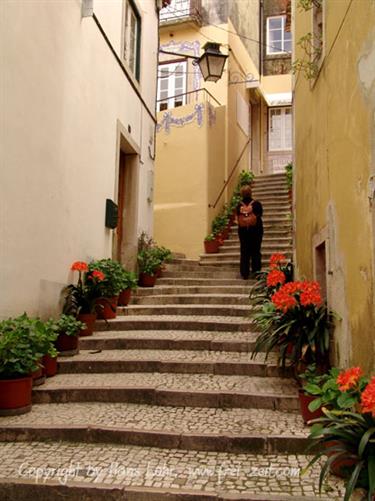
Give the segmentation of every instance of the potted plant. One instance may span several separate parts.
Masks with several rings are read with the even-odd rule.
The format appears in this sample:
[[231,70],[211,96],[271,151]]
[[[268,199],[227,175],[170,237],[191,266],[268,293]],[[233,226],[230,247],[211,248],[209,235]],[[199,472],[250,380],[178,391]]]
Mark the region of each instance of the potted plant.
[[288,195],[290,202],[292,202],[292,198],[293,178],[293,166],[291,162],[285,166],[286,178],[288,190]]
[[81,336],[87,336],[92,335],[97,317],[97,308],[96,301],[101,295],[101,291],[98,286],[105,278],[104,274],[99,270],[89,271],[87,263],[77,261],[72,264],[71,271],[78,271],[79,275],[77,284],[71,284],[64,288],[63,292],[65,295],[65,301],[63,309],[63,313],[67,315],[72,315],[85,324],[87,326],[79,332]]
[[104,277],[98,284],[99,296],[95,303],[100,307],[97,310],[98,318],[105,319],[111,319],[116,318],[116,309],[118,301],[118,297],[120,293],[124,288],[126,284],[126,272],[121,263],[118,262],[109,258],[89,262],[89,270],[92,274],[96,271],[103,273]]
[[81,332],[85,329],[85,324],[77,319],[71,315],[62,314],[58,320],[54,322],[54,329],[57,334],[57,338],[55,342],[55,346],[57,350],[61,356],[70,356],[78,353],[79,349],[79,336]]
[[338,388],[336,383],[336,379],[338,374],[338,370],[334,368],[328,373],[320,374],[317,371],[316,364],[311,364],[307,367],[306,371],[299,376],[302,382],[302,388],[299,389],[299,397],[301,412],[305,424],[306,424],[315,419],[323,416],[323,405],[329,404],[337,399],[338,395]]
[[126,306],[129,304],[132,291],[136,290],[138,286],[138,277],[134,272],[125,270],[125,277],[122,291],[120,292],[118,300],[118,306]]
[[144,287],[154,287],[156,280],[156,272],[161,264],[160,257],[153,247],[149,247],[142,250],[138,252],[137,258],[139,269],[139,284]]
[[219,249],[219,243],[214,234],[212,233],[211,233],[205,237],[204,242],[205,253],[209,254],[212,253],[217,253]]
[[350,410],[334,409],[330,410],[324,409],[325,417],[317,419],[311,430],[310,438],[312,442],[311,446],[317,451],[306,469],[312,466],[316,461],[321,460],[326,456],[322,464],[319,486],[321,491],[323,483],[328,471],[333,470],[334,473],[347,478],[344,501],[349,501],[356,487],[365,488],[368,492],[367,500],[371,501],[375,493],[375,376],[369,381],[362,377],[359,368],[353,368],[340,374],[337,379],[340,389],[345,392],[350,389],[357,392],[356,402]]
[[163,246],[156,246],[154,247],[156,256],[160,259],[160,266],[156,271],[156,275],[158,279],[161,275],[164,267],[164,263],[169,263],[172,259],[172,252],[168,249]]
[[266,301],[259,312],[254,315],[254,319],[259,327],[261,332],[256,341],[253,357],[260,351],[266,351],[266,358],[271,351],[277,347],[282,368],[285,368],[287,364],[299,368],[314,362],[326,367],[328,363],[328,356],[330,332],[334,322],[335,314],[329,310],[322,300],[319,283],[315,282],[303,281],[305,282],[288,282],[282,285],[272,295],[270,301]]
[[13,415],[28,412],[31,408],[32,377],[31,373],[39,368],[37,362],[45,354],[37,349],[42,346],[39,342],[41,338],[39,330],[43,322],[30,319],[26,313],[16,318],[5,320],[0,322],[0,415]]

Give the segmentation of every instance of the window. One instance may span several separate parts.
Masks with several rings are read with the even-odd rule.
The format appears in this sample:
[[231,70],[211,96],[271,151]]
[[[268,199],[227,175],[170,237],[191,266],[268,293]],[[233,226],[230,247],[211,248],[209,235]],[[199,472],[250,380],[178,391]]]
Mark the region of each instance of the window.
[[125,5],[125,19],[124,42],[124,59],[134,76],[139,80],[140,58],[140,44],[141,24],[140,17],[130,0],[126,0]]
[[291,107],[285,107],[281,108],[269,108],[269,151],[273,151],[292,150],[292,112]]
[[181,61],[179,62],[159,65],[158,78],[158,97],[157,110],[159,111],[180,106],[186,104],[186,95],[180,95],[186,93],[187,69],[187,65],[186,61]]
[[290,53],[292,50],[292,36],[290,31],[286,31],[286,16],[275,16],[267,18],[267,55],[270,55],[284,53]]

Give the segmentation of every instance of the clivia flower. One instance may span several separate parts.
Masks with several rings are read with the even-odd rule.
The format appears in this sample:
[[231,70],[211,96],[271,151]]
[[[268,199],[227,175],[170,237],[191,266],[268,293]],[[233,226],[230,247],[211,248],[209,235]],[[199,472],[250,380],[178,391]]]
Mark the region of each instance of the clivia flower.
[[87,272],[88,270],[88,266],[86,262],[76,261],[71,265],[71,269],[72,271]]
[[270,261],[270,268],[273,269],[277,268],[281,265],[286,263],[286,257],[284,254],[280,253],[275,253],[271,256]]
[[272,301],[276,308],[284,312],[284,313],[290,309],[297,305],[297,301],[294,296],[284,292],[282,287],[276,292],[272,295]]
[[276,286],[280,284],[284,284],[286,279],[285,275],[281,270],[275,269],[273,269],[268,273],[267,278],[267,286],[270,287]]
[[373,376],[368,384],[362,393],[361,398],[361,412],[364,413],[371,413],[374,418],[375,418],[375,376]]
[[354,367],[342,372],[338,376],[336,381],[341,391],[346,391],[356,386],[359,380],[363,373],[360,367]]
[[88,277],[89,279],[93,279],[94,278],[98,280],[99,281],[103,281],[105,278],[105,274],[102,272],[98,270],[94,270]]

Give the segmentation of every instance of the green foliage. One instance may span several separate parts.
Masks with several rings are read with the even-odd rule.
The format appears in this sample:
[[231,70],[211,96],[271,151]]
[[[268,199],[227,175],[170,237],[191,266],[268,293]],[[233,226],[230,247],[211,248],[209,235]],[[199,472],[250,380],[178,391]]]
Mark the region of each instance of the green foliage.
[[149,275],[153,276],[162,264],[159,253],[156,249],[151,247],[152,248],[146,248],[142,250],[138,253],[137,260],[138,260],[139,272]]
[[138,285],[138,278],[135,272],[125,270],[126,274],[126,284],[125,289],[127,289],[136,290]]
[[69,336],[78,336],[80,331],[85,328],[85,324],[82,322],[77,320],[74,316],[70,315],[62,314],[58,320],[53,323],[53,327],[56,331],[59,334],[63,333]]
[[299,72],[302,72],[306,79],[311,80],[315,79],[317,77],[319,70],[319,65],[318,63],[322,54],[322,50],[321,43],[318,44],[319,40],[314,40],[314,35],[310,32],[298,39],[297,44],[302,50],[305,54],[305,58],[296,58],[292,64],[292,73],[295,74]]
[[210,241],[214,241],[216,237],[213,233],[211,233],[205,237],[205,241],[210,242]]
[[102,297],[109,298],[118,295],[122,290],[126,288],[127,278],[126,272],[121,263],[109,258],[90,262],[89,267],[90,272],[98,270],[105,274],[105,279],[97,283],[97,287],[99,291],[99,295]]
[[64,300],[63,313],[67,315],[76,316],[80,313],[86,314],[89,313],[94,313],[96,310],[96,299],[102,296],[102,292],[99,288],[99,282],[94,278],[88,279],[92,276],[86,273],[81,281],[79,278],[77,285],[71,284],[63,289]]
[[215,236],[225,229],[229,222],[229,218],[223,211],[213,219],[212,224],[212,232]]
[[286,179],[288,188],[291,189],[293,185],[293,165],[292,163],[288,163],[285,167],[286,175]]
[[318,307],[314,306],[296,307],[285,312],[278,310],[272,302],[265,302],[260,311],[254,315],[254,319],[261,331],[256,341],[253,355],[253,359],[258,352],[266,351],[266,357],[277,347],[282,368],[286,368],[286,364],[295,365],[302,360],[308,363],[318,360],[322,361],[327,356],[329,348],[329,337],[334,318],[325,305]]
[[154,247],[155,251],[157,257],[158,256],[161,262],[161,263],[170,262],[172,259],[172,252],[168,249],[162,246],[156,246]]
[[348,476],[344,501],[349,501],[356,487],[361,487],[368,490],[368,501],[370,501],[375,491],[375,419],[369,414],[363,414],[340,410],[325,411],[325,417],[315,420],[309,438],[313,441],[311,447],[317,448],[318,451],[305,469],[306,470],[325,455],[327,456],[321,470],[319,485],[320,492],[331,465],[338,460],[352,460],[352,466],[346,466],[346,472]]
[[42,322],[39,318],[29,318],[26,313],[16,318],[5,320],[0,322],[0,377],[6,379],[30,374],[33,371],[38,369],[37,361],[43,356],[47,354],[54,356],[58,355],[53,345],[57,335],[50,321],[46,322]]
[[362,377],[358,386],[346,391],[341,391],[337,383],[337,378],[340,372],[339,368],[333,368],[327,373],[318,375],[315,369],[315,365],[312,365],[299,377],[304,381],[303,386],[304,393],[317,397],[309,405],[309,410],[313,412],[322,406],[332,409],[349,410],[359,403],[361,392],[368,383],[368,378]]
[[322,0],[298,0],[297,3],[297,8],[302,11],[307,11],[312,9],[315,4],[316,7],[320,7],[322,3]]
[[242,170],[239,175],[239,183],[238,181],[239,188],[245,185],[250,185],[253,181],[255,176],[253,172],[249,171]]

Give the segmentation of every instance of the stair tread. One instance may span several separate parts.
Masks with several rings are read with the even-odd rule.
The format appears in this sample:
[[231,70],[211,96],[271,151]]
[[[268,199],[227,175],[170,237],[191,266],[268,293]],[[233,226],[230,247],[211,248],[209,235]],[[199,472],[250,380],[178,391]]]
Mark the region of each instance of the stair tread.
[[41,404],[35,404],[30,414],[10,417],[2,417],[0,424],[0,430],[6,427],[50,427],[93,426],[105,428],[128,429],[138,430],[209,435],[233,435],[250,434],[291,437],[295,436],[306,437],[309,430],[298,413],[277,411],[266,409],[254,409],[232,408],[228,409],[160,406],[140,404],[123,403],[81,402],[83,403]]
[[297,385],[295,380],[277,377],[266,377],[235,375],[198,374],[192,373],[187,374],[181,373],[135,372],[137,373],[100,373],[58,374],[54,377],[46,380],[45,384],[34,388],[34,393],[42,393],[50,390],[63,389],[72,389],[83,390],[87,388],[109,389],[126,388],[147,388],[159,391],[172,390],[171,391],[220,393],[224,392],[279,396],[297,397]]
[[[316,465],[309,471],[309,475],[300,476],[300,472],[308,463],[310,457],[302,455],[231,454],[215,452],[168,450],[152,447],[100,444],[88,444],[49,442],[34,442],[30,443],[0,443],[0,450],[2,461],[0,467],[0,477],[3,483],[11,484],[7,494],[15,493],[14,499],[29,499],[26,494],[31,487],[34,492],[50,494],[49,500],[64,497],[62,493],[67,491],[63,481],[61,470],[42,480],[36,485],[35,476],[37,471],[46,473],[46,457],[51,467],[61,468],[72,473],[68,480],[68,486],[81,487],[90,499],[103,499],[107,491],[107,499],[129,499],[127,491],[134,493],[132,499],[143,499],[158,501],[169,492],[169,499],[176,500],[178,493],[180,499],[187,499],[206,500],[221,499],[228,493],[232,500],[257,499],[263,501],[284,500],[289,498],[310,500],[317,496],[320,466]],[[343,481],[332,477],[329,482],[330,490],[326,498],[335,501],[341,500],[343,496]],[[277,469],[277,476],[263,473],[261,467]],[[25,456],[28,465],[35,470],[30,470],[28,479],[25,469]],[[125,489],[116,492],[116,488]],[[326,499],[316,497],[322,501]],[[79,498],[76,492],[75,499]]]
[[270,353],[267,362],[265,362],[265,353],[260,353],[253,360],[251,352],[228,352],[221,350],[173,350],[151,349],[133,349],[111,350],[107,349],[97,353],[93,353],[92,350],[82,350],[76,355],[68,357],[63,357],[58,359],[61,363],[74,361],[75,362],[87,361],[91,362],[130,361],[138,361],[142,360],[157,361],[172,361],[188,363],[199,362],[206,362],[215,363],[224,362],[243,364],[243,363],[257,365],[261,364],[272,365],[277,365],[278,358],[277,353]]

